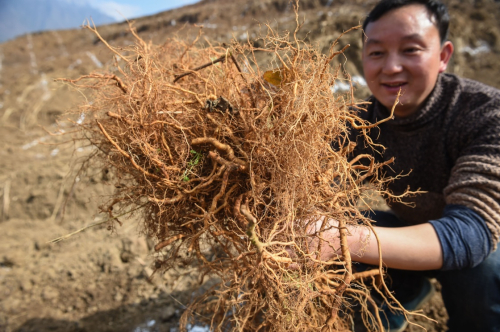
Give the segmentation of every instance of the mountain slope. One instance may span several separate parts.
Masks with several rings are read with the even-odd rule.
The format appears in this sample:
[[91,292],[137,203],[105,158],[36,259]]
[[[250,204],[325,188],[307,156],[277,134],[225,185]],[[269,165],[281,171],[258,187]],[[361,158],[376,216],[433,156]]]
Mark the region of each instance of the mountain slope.
[[98,25],[115,22],[114,19],[100,12],[96,9],[88,5],[80,5],[66,1],[56,0],[0,0],[0,43],[19,35],[29,32],[60,29],[66,29],[78,27],[86,19],[91,18]]

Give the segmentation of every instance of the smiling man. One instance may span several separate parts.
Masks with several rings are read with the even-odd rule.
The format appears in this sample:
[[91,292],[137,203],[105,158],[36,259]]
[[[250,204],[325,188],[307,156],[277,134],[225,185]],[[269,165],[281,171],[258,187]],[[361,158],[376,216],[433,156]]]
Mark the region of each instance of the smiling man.
[[[453,45],[446,38],[447,29],[435,26],[437,18],[422,4],[410,4],[385,13],[385,9],[389,9],[393,5],[403,3],[403,1],[385,1],[374,10],[365,23],[365,32],[367,37],[363,49],[363,63],[364,73],[370,89],[377,101],[390,110],[400,89],[404,92],[396,111],[396,117],[407,117],[418,111],[424,102],[433,90],[439,74],[444,72],[453,52]],[[449,22],[443,22],[445,13],[443,11],[440,24],[444,24]],[[373,19],[379,15],[378,21]]]
[[[365,78],[372,93],[371,102],[366,112],[360,112],[359,116],[372,123],[387,117],[401,89],[402,95],[395,111],[395,119],[384,123],[370,133],[373,141],[386,147],[385,151],[374,152],[364,148],[360,139],[354,154],[371,153],[380,163],[395,156],[395,163],[385,169],[388,175],[410,174],[388,185],[395,195],[401,195],[408,187],[425,191],[421,195],[392,203],[390,212],[376,212],[371,215],[380,241],[384,263],[388,268],[394,294],[407,310],[418,309],[432,293],[432,287],[427,277],[435,277],[440,281],[445,305],[449,315],[448,327],[453,331],[500,331],[500,252],[496,250],[500,235],[500,91],[477,82],[444,73],[453,52],[453,44],[447,40],[449,17],[446,7],[438,1],[384,0],[377,4],[367,17],[363,26],[365,31],[362,57]],[[377,240],[366,228],[352,228],[349,240],[353,252],[365,236],[370,239],[363,256],[355,259],[362,263],[378,264]],[[407,324],[403,315],[394,314],[387,310],[385,324],[390,331],[402,331]],[[338,234],[333,228],[323,246],[322,258],[327,259],[335,254],[330,245],[338,248]]]

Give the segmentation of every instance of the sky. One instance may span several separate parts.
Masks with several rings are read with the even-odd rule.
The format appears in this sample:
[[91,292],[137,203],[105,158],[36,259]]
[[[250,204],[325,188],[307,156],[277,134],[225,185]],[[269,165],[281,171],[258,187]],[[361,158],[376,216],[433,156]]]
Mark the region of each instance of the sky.
[[119,21],[123,21],[124,18],[129,19],[147,15],[151,15],[163,11],[195,3],[200,0],[144,0],[140,1],[128,0],[115,0],[111,1],[101,0],[87,0],[90,5],[96,8]]

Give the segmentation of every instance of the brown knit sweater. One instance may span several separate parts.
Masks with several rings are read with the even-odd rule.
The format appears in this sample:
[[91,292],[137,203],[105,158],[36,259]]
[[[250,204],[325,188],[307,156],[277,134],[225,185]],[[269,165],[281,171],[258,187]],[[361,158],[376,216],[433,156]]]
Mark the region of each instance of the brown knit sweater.
[[[377,129],[373,129],[370,133],[371,139],[387,148],[381,156],[371,150],[366,151],[360,138],[355,153],[372,153],[378,161],[387,160],[395,156],[395,163],[385,168],[387,175],[410,174],[390,184],[389,188],[397,195],[402,193],[409,187],[413,190],[419,189],[427,192],[404,201],[416,203],[414,208],[398,203],[392,203],[391,208],[401,220],[411,224],[417,224],[440,218],[446,204],[456,204],[466,206],[480,215],[485,221],[491,233],[492,243],[495,249],[500,237],[500,91],[475,81],[465,79],[449,74],[441,74],[432,93],[418,112],[407,118],[398,118],[384,123]],[[360,112],[362,118],[373,123],[388,116],[390,112],[373,98],[367,112]]]

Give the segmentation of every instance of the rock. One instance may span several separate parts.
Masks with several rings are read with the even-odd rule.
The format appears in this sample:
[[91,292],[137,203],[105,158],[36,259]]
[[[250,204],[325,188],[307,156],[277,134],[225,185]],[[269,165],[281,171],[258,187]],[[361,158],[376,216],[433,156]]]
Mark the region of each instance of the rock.
[[121,292],[117,292],[114,297],[114,299],[116,302],[120,302],[122,301],[124,297],[122,293]]
[[122,251],[120,254],[120,258],[123,263],[127,263],[130,262],[133,258],[134,257],[132,253],[127,251]]
[[123,263],[127,263],[131,261],[134,257],[134,255],[131,249],[132,245],[132,241],[131,240],[127,238],[123,238],[122,241],[122,246],[120,254],[120,258]]
[[91,306],[87,309],[87,313],[94,313],[98,311],[98,307],[96,306]]
[[4,256],[2,260],[0,262],[0,267],[6,268],[10,268],[14,267],[15,264],[13,260],[5,256]]
[[26,279],[23,279],[19,281],[19,287],[21,291],[28,292],[32,290],[33,286],[32,282],[31,281]]
[[56,289],[52,287],[49,286],[44,288],[41,295],[43,300],[48,301],[53,301],[59,298],[59,291]]
[[165,308],[161,314],[160,318],[162,322],[166,322],[170,320],[175,316],[176,312],[175,307],[172,305],[170,305]]
[[33,246],[36,252],[37,251],[47,251],[51,250],[51,244],[42,242],[41,244],[38,240],[34,241]]

